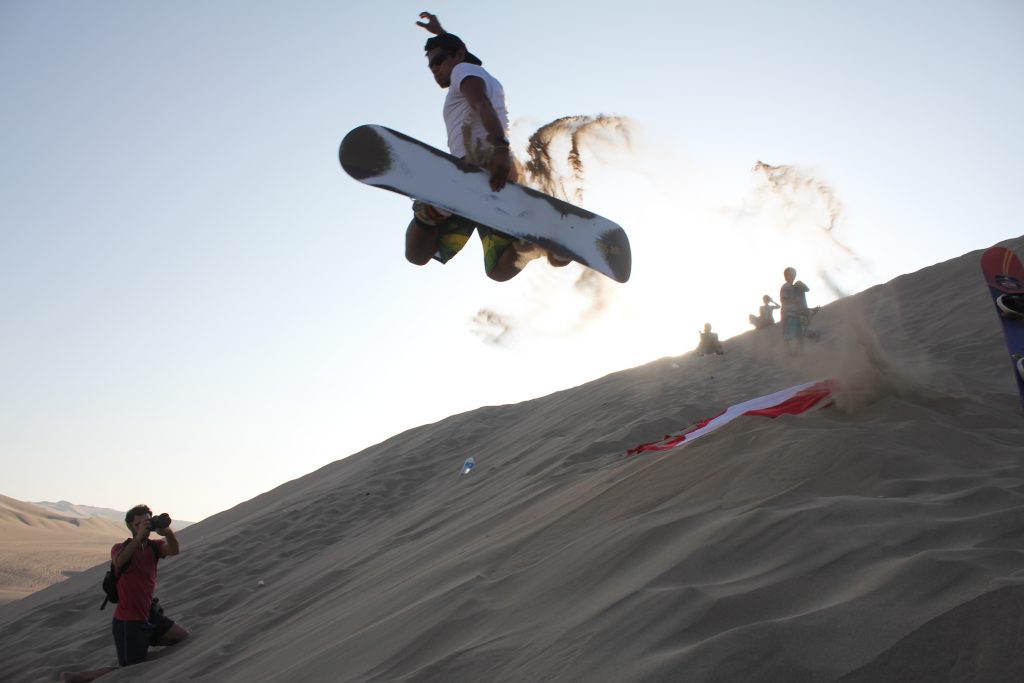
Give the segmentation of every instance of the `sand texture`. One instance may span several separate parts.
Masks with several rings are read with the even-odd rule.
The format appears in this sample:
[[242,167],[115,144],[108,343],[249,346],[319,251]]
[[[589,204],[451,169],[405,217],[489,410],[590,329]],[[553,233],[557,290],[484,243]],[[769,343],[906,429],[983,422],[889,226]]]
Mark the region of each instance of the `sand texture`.
[[[814,320],[824,339],[793,361],[783,351],[778,327],[726,340],[724,357],[669,357],[526,403],[480,409],[415,428],[182,531],[182,555],[161,563],[158,592],[169,614],[192,632],[192,638],[152,661],[101,679],[114,681],[762,681],[766,682],[1007,681],[1024,679],[1024,422],[1001,333],[978,264],[980,249],[828,305]],[[0,609],[0,656],[7,681],[53,680],[63,670],[113,664],[108,612],[99,612],[101,566]],[[666,453],[625,456],[627,448],[658,438],[743,400],[824,376],[841,382],[835,406],[797,416],[739,419],[697,442]],[[468,455],[477,461],[471,475],[458,476]],[[1022,253],[1024,238],[1007,243]]]

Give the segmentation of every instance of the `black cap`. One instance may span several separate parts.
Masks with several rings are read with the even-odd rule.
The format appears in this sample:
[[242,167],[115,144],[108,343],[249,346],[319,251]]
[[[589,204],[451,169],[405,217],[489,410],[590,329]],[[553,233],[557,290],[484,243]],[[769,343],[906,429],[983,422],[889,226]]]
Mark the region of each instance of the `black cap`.
[[461,49],[466,50],[465,57],[465,61],[472,64],[482,66],[482,61],[477,57],[468,51],[464,42],[457,35],[449,33],[443,33],[429,39],[426,43],[425,47],[425,51],[429,51],[433,49],[439,49],[453,54]]

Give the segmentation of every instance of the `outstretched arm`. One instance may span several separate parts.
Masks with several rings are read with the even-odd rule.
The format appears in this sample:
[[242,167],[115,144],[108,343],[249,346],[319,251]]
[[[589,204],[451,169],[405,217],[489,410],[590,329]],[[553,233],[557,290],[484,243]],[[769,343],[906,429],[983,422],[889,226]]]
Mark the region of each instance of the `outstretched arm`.
[[446,32],[442,27],[437,16],[431,13],[424,11],[419,14],[419,17],[426,21],[416,21],[417,25],[425,29],[435,35],[440,35]]
[[493,191],[498,192],[505,186],[512,166],[511,153],[505,137],[505,132],[500,118],[486,94],[484,80],[476,76],[468,76],[461,81],[460,89],[469,104],[476,113],[487,132],[488,141],[493,144],[493,152],[490,165],[490,184]]

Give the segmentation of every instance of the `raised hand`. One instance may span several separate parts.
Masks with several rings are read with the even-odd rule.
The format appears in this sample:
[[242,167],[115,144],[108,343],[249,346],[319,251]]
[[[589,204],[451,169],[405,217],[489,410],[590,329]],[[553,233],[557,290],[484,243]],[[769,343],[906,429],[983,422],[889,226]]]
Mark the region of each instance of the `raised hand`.
[[429,32],[435,35],[440,35],[445,33],[436,15],[425,11],[420,13],[419,17],[426,21],[416,21],[417,25],[425,29]]

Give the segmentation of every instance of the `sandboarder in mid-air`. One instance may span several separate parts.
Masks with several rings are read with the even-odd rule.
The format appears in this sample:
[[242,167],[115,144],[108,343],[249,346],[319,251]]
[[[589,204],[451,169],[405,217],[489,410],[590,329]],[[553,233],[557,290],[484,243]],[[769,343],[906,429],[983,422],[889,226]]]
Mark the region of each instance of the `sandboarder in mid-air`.
[[[521,166],[512,154],[508,137],[508,115],[503,87],[482,65],[481,60],[467,50],[465,43],[458,36],[445,32],[436,15],[423,11],[417,24],[435,35],[425,43],[427,63],[437,85],[448,90],[443,107],[449,149],[453,155],[489,169],[491,189],[498,193],[508,181],[517,181],[522,173]],[[445,263],[458,253],[476,228],[483,246],[485,269],[491,280],[506,281],[517,275],[529,260],[545,253],[534,245],[517,242],[515,238],[486,226],[477,225],[458,216],[418,200],[413,205],[414,216],[406,231],[406,258],[415,265],[426,265],[432,259]],[[547,253],[551,265],[563,266],[570,262]]]
[[339,160],[346,173],[359,182],[413,198],[413,218],[406,229],[405,252],[407,260],[419,266],[434,260],[445,263],[461,250],[476,230],[483,246],[485,273],[496,281],[510,280],[531,260],[545,255],[550,264],[560,267],[574,261],[621,283],[628,282],[631,271],[631,251],[628,237],[621,226],[590,211],[516,182],[521,176],[521,168],[511,153],[507,137],[508,121],[501,84],[483,69],[479,59],[467,51],[462,39],[443,31],[435,15],[423,13],[418,24],[435,35],[425,45],[428,66],[437,85],[448,90],[443,109],[450,154],[383,125],[365,124],[348,131],[339,148]]

